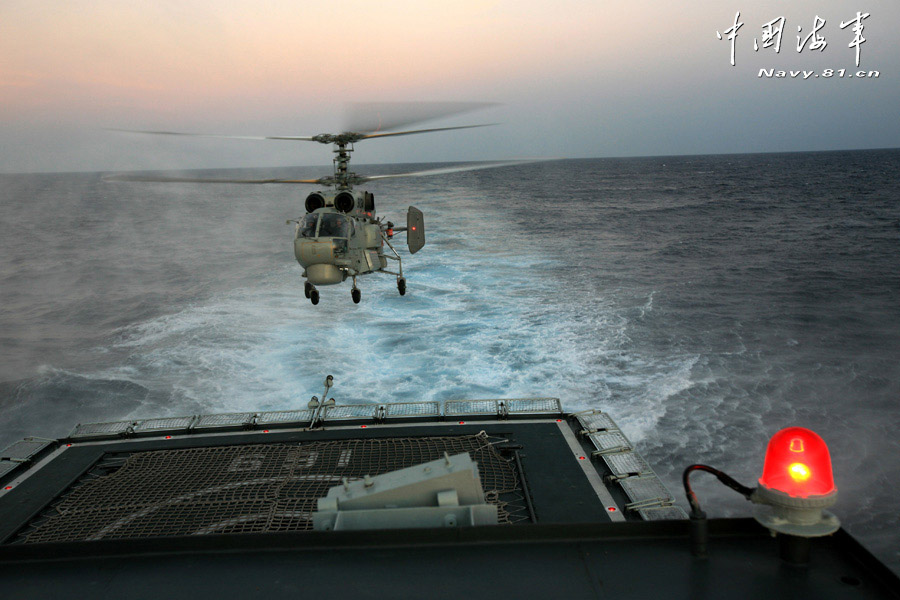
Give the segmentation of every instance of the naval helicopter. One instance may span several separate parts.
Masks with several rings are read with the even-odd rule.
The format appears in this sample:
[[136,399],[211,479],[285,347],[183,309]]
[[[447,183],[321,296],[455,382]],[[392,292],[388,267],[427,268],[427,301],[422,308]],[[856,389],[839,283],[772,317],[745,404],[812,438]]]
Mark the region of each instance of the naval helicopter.
[[[159,131],[113,130],[128,133],[264,140],[309,141],[333,145],[333,175],[314,179],[220,179],[134,175],[114,175],[105,177],[107,181],[252,184],[315,184],[323,187],[306,195],[304,207],[306,212],[302,217],[286,220],[295,226],[293,245],[295,258],[303,268],[304,294],[316,306],[320,299],[319,286],[336,285],[352,279],[351,298],[354,303],[360,303],[361,293],[356,278],[371,273],[394,275],[399,295],[406,295],[407,286],[403,271],[402,258],[392,243],[395,235],[405,232],[409,254],[415,254],[425,246],[425,225],[422,211],[412,206],[408,207],[405,226],[398,226],[383,217],[376,217],[374,193],[354,187],[370,181],[407,177],[421,177],[522,164],[530,160],[489,162],[395,174],[363,176],[349,170],[350,156],[356,142],[368,139],[483,127],[494,124],[468,125],[398,131],[384,130],[486,105],[470,103],[455,103],[451,106],[443,104],[428,114],[407,116],[386,125],[382,117],[374,128],[357,127],[353,130],[335,134],[328,133],[311,136],[240,136]],[[393,106],[394,112],[409,105]],[[396,271],[388,268],[396,262]]]

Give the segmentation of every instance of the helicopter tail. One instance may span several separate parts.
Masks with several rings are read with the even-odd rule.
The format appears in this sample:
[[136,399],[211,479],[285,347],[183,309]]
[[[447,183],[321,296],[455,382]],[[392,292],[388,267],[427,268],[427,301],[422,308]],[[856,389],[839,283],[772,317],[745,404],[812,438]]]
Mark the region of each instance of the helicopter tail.
[[425,244],[425,238],[424,219],[422,211],[414,207],[410,206],[407,215],[407,241],[410,254],[414,254],[422,248]]

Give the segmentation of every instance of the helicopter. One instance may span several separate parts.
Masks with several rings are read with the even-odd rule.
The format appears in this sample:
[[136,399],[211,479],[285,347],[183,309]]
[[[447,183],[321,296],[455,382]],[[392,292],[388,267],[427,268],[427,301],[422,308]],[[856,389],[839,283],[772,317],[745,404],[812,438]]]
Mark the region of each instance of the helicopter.
[[[390,110],[397,114],[408,113],[402,117],[387,120],[380,114],[375,127],[357,126],[350,130],[335,134],[324,133],[311,136],[241,136],[160,131],[112,130],[130,133],[263,140],[309,141],[333,145],[333,175],[314,179],[219,179],[133,175],[112,175],[104,178],[108,181],[253,184],[313,184],[325,187],[307,194],[304,205],[306,212],[303,216],[285,221],[295,226],[293,245],[295,258],[303,268],[304,294],[316,306],[320,299],[319,286],[336,285],[352,279],[351,298],[357,305],[361,300],[361,292],[356,278],[371,273],[394,275],[400,296],[406,295],[407,285],[403,273],[402,258],[392,243],[394,235],[406,233],[408,252],[413,255],[425,246],[425,226],[423,212],[412,206],[408,207],[405,226],[398,226],[383,217],[376,217],[374,193],[353,187],[370,181],[407,177],[420,177],[520,164],[531,161],[521,160],[481,163],[396,174],[361,176],[349,170],[350,156],[356,142],[368,139],[483,127],[494,124],[468,125],[398,131],[385,130],[450,114],[467,111],[486,105],[477,103],[426,103],[422,112],[423,103],[391,103]],[[396,271],[389,269],[390,261],[396,262]],[[370,105],[357,105],[371,110]],[[385,110],[381,104],[378,112]]]

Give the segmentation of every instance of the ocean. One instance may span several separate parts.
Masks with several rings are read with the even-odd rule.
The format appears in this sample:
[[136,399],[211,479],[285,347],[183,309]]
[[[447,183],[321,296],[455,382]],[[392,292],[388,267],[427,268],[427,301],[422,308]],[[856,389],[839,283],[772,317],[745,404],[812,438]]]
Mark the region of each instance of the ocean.
[[[100,173],[0,175],[0,448],[24,436],[63,437],[79,422],[218,412],[299,408],[321,391],[324,375],[333,374],[338,403],[555,396],[571,411],[599,408],[609,412],[686,508],[679,480],[682,468],[697,461],[722,469],[743,483],[756,485],[769,436],[784,427],[798,425],[816,430],[830,446],[839,496],[834,511],[849,530],[895,570],[900,571],[900,180],[900,150],[844,152],[563,160],[425,178],[384,181],[363,186],[375,193],[378,213],[400,223],[409,204],[425,212],[427,244],[415,257],[403,252],[408,295],[399,297],[393,277],[375,274],[359,279],[363,302],[352,304],[349,285],[322,287],[318,307],[304,298],[301,271],[292,254],[293,227],[284,222],[302,215],[307,187],[124,183],[104,182]],[[748,516],[749,504],[713,479],[698,474],[693,482],[704,509],[713,516]],[[329,168],[306,168],[241,171],[254,177],[325,176]],[[359,173],[403,172],[423,165],[354,166]]]

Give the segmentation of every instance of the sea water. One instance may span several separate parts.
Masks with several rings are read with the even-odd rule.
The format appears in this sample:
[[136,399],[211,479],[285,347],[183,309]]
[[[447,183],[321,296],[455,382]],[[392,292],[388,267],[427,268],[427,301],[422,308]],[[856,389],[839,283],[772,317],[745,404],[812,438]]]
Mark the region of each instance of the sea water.
[[[392,275],[373,274],[359,279],[363,302],[352,304],[349,284],[321,288],[321,303],[310,305],[292,251],[293,229],[284,220],[300,216],[309,187],[112,183],[98,173],[0,175],[0,448],[27,435],[62,438],[79,422],[204,413],[302,408],[330,373],[336,379],[332,394],[342,403],[554,396],[570,411],[598,408],[608,410],[681,502],[680,471],[694,461],[713,465],[750,486],[760,475],[767,438],[784,426],[801,425],[819,432],[831,449],[839,495],[835,511],[848,529],[896,570],[900,565],[900,273],[900,151],[871,151],[551,161],[437,177],[372,183],[378,213],[402,225],[408,204],[425,212],[427,246],[412,258],[401,248],[409,293],[401,298]],[[700,475],[694,484],[705,510],[716,517],[749,515],[750,506],[735,493]],[[241,176],[323,176],[321,168],[254,170]],[[356,167],[364,173],[403,172],[417,166]]]

